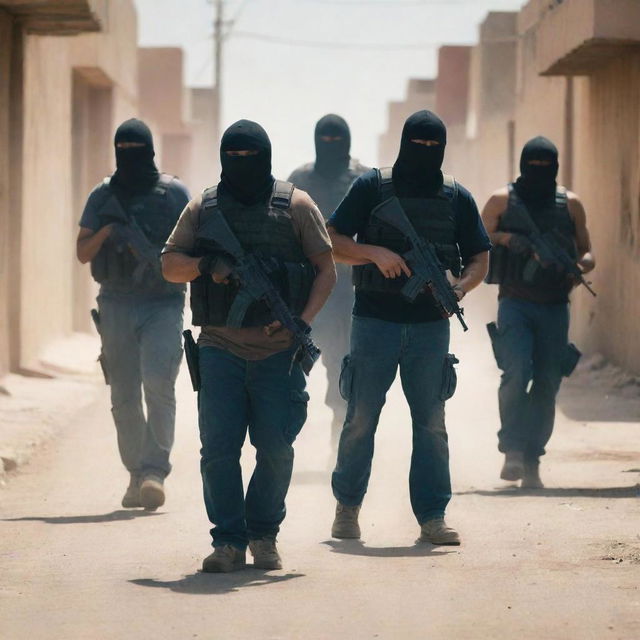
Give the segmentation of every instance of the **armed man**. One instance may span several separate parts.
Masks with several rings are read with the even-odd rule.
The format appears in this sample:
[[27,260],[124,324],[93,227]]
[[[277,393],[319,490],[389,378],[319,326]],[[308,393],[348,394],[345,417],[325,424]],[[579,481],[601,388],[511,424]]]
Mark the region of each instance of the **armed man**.
[[543,488],[539,473],[539,461],[552,434],[555,415],[555,401],[562,377],[570,375],[579,358],[579,351],[568,342],[569,316],[569,295],[574,286],[583,284],[590,288],[583,275],[595,268],[584,208],[576,195],[556,183],[558,171],[558,152],[554,144],[544,137],[535,137],[523,147],[520,163],[520,175],[515,182],[495,192],[486,204],[482,216],[493,243],[488,283],[500,285],[497,324],[488,325],[498,366],[503,372],[499,390],[501,428],[498,434],[499,450],[506,455],[500,478],[511,481],[522,480],[521,487]]
[[[350,155],[351,135],[347,122],[336,114],[327,114],[318,121],[315,128],[316,161],[296,169],[288,180],[307,193],[314,199],[326,220],[333,213],[356,178],[369,170]],[[350,269],[347,265],[337,264],[337,283],[328,301],[314,323],[314,335],[322,351],[322,359],[327,375],[327,390],[324,403],[333,411],[332,430],[332,442],[336,445],[345,418],[345,403],[340,395],[338,383],[341,361],[348,352],[352,310],[354,297]]]
[[[306,375],[319,354],[311,339],[309,326],[331,293],[336,277],[329,238],[321,214],[309,196],[289,183],[273,179],[271,172],[271,143],[263,127],[245,119],[230,126],[221,139],[221,181],[188,204],[163,251],[164,276],[171,282],[191,282],[192,324],[202,327],[196,350],[186,337],[193,384],[199,391],[198,402],[201,443],[201,469],[206,510],[212,525],[213,552],[202,562],[204,572],[230,572],[244,567],[247,544],[259,569],[279,569],[282,565],[275,540],[285,515],[285,499],[293,470],[293,443],[307,417]],[[240,455],[247,432],[256,451],[256,466],[244,496]]]
[[464,325],[458,302],[482,281],[486,274],[490,244],[471,194],[441,170],[446,144],[446,126],[435,114],[422,110],[409,117],[404,125],[399,154],[393,168],[373,170],[358,178],[328,223],[336,260],[354,265],[355,301],[350,353],[345,360],[340,381],[341,392],[349,402],[331,485],[338,504],[331,534],[338,538],[360,538],[358,516],[368,485],[374,448],[374,437],[386,394],[400,369],[403,390],[412,412],[413,448],[409,481],[412,507],[421,529],[421,539],[436,544],[460,545],[459,534],[445,523],[444,514],[451,495],[448,447],[444,416],[444,402],[452,396],[456,387],[455,356],[449,353],[449,316],[456,314]]
[[[170,454],[174,439],[176,405],[175,384],[182,353],[180,336],[183,322],[184,285],[166,283],[161,274],[160,252],[190,196],[185,187],[173,176],[159,173],[155,165],[152,133],[141,120],[131,119],[120,125],[115,134],[116,171],[93,190],[88,199],[81,220],[77,243],[77,256],[81,263],[91,262],[92,275],[100,285],[97,310],[92,311],[102,342],[101,364],[111,389],[112,414],[116,427],[121,460],[130,474],[130,482],[122,500],[122,507],[155,510],[165,502],[164,481],[171,470]],[[141,398],[144,390],[146,412]]]

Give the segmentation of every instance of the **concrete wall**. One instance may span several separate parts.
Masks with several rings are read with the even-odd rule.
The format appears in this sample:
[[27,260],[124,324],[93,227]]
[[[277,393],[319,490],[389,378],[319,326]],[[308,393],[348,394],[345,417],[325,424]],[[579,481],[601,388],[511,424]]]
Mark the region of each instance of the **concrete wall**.
[[637,294],[640,290],[640,52],[636,51],[619,57],[602,66],[580,86],[577,92],[577,111],[580,135],[576,139],[575,189],[584,201],[598,266],[591,275],[599,298],[594,299],[583,291],[578,291],[574,301],[573,325],[576,337],[591,350],[601,351],[614,361],[640,375],[640,299]]
[[0,9],[0,377],[9,369],[9,247],[12,240],[9,235],[10,229],[10,187],[9,176],[10,150],[9,136],[10,120],[9,115],[11,90],[10,86],[11,64],[11,45],[13,29],[13,20],[6,11]]
[[90,189],[103,177],[112,171],[113,163],[112,133],[117,123],[136,114],[137,55],[135,11],[131,0],[116,0],[110,4],[109,19],[103,32],[68,38],[49,36],[27,36],[24,63],[24,131],[22,169],[22,225],[19,282],[20,335],[19,339],[20,367],[38,368],[38,355],[49,342],[69,334],[73,329],[88,329],[88,309],[95,290],[87,267],[81,268],[75,262],[75,238],[82,205]]
[[192,88],[190,101],[191,111],[190,119],[192,134],[191,158],[190,162],[191,170],[191,181],[190,188],[194,194],[199,192],[218,181],[220,172],[219,151],[215,141],[214,105],[213,100],[213,88]]

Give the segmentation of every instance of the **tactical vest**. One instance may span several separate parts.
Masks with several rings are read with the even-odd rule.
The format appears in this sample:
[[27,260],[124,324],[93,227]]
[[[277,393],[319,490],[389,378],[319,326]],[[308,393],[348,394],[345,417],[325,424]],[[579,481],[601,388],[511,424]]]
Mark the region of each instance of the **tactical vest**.
[[[141,280],[134,279],[134,274],[140,264],[128,246],[111,238],[107,238],[91,263],[91,272],[94,279],[100,284],[103,292],[151,294],[156,295],[172,295],[185,292],[184,285],[167,282],[157,273],[148,268],[144,270]],[[155,187],[148,193],[132,196],[124,208],[128,216],[133,216],[148,240],[158,252],[158,263],[160,260],[160,253],[176,222],[180,212],[176,211],[169,196],[169,187],[174,177],[167,174],[161,174]],[[99,191],[104,194],[104,202],[112,195],[111,178],[105,177]]]
[[[437,254],[444,267],[452,272],[455,276],[459,276],[461,271],[461,258],[456,238],[455,212],[453,206],[457,193],[457,185],[453,177],[445,175],[442,187],[435,196],[427,198],[399,198],[402,207],[419,236],[434,245]],[[358,235],[358,243],[381,246],[401,255],[412,249],[410,242],[401,232],[372,215],[363,233]],[[404,274],[396,278],[385,278],[374,263],[353,267],[353,283],[358,291],[386,293],[399,293],[407,279]],[[379,202],[384,202],[395,195],[391,167],[377,170],[379,183]]]
[[[555,201],[538,207],[528,206],[518,195],[513,184],[509,184],[508,207],[500,220],[497,231],[521,234],[527,236],[532,231],[529,219],[533,222],[542,235],[553,231],[560,236],[561,245],[573,259],[577,259],[577,251],[575,241],[575,226],[568,208],[566,187],[557,187]],[[486,280],[490,284],[499,284],[506,289],[513,289],[519,291],[519,297],[528,297],[526,293],[528,289],[541,290],[549,301],[565,299],[572,287],[564,277],[559,275],[553,267],[545,268],[532,257],[515,254],[503,245],[497,245],[491,249],[489,273]]]
[[[244,205],[225,192],[218,198],[217,185],[204,190],[198,218],[194,256],[215,255],[228,256],[223,247],[202,237],[199,232],[209,215],[223,215],[229,226],[245,251],[259,256],[270,266],[269,275],[292,313],[297,316],[304,310],[315,278],[315,269],[305,255],[299,238],[293,225],[290,209],[294,186],[289,182],[275,181],[270,200],[250,205]],[[191,283],[190,299],[194,326],[225,326],[229,312],[238,291],[238,285],[232,282],[228,284],[216,284],[208,274],[200,276]],[[272,321],[271,314],[265,302],[257,301],[250,306],[243,322],[243,327],[260,326]]]

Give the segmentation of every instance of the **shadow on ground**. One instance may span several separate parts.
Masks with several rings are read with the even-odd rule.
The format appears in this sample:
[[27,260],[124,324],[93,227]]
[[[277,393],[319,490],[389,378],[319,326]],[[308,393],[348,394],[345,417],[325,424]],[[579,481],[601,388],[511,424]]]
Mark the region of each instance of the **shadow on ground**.
[[28,516],[17,518],[9,518],[2,520],[8,522],[31,521],[37,521],[52,524],[80,524],[101,523],[132,520],[138,518],[142,518],[162,515],[162,513],[153,512],[149,512],[141,510],[119,510],[104,514],[69,516]]
[[156,580],[151,578],[130,580],[129,582],[139,586],[168,589],[176,593],[202,595],[220,595],[238,591],[242,588],[265,586],[288,581],[306,576],[300,573],[272,574],[248,567],[249,568],[228,574],[221,573],[215,574],[200,572],[188,575],[179,580],[167,581]]
[[600,498],[633,498],[640,497],[640,484],[630,486],[620,487],[588,488],[566,488],[558,487],[539,489],[523,489],[516,487],[501,488],[493,490],[471,490],[455,492],[455,495],[476,495],[490,497],[573,497]]
[[423,557],[445,555],[453,552],[451,548],[435,547],[429,544],[423,543],[417,543],[411,546],[395,547],[371,547],[367,546],[360,540],[329,540],[322,543],[336,553],[349,555],[384,558],[413,557]]

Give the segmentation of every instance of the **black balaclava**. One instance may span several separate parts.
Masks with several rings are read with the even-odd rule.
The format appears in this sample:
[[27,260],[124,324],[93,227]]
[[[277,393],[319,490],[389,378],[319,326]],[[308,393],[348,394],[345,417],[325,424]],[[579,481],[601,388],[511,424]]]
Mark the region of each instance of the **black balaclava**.
[[[442,186],[443,180],[441,169],[444,157],[446,142],[446,127],[440,118],[431,111],[421,110],[410,116],[406,121],[403,128],[399,153],[393,168],[393,182],[398,195],[408,197],[427,197],[435,195]],[[434,140],[439,142],[438,146],[428,146],[412,142],[411,139]]]
[[[271,142],[265,130],[257,123],[247,120],[239,120],[226,130],[221,140],[220,153],[222,170],[221,177],[222,185],[238,200],[245,204],[253,204],[263,199],[271,189],[274,181],[271,171]],[[245,156],[228,156],[225,151],[239,151],[242,150],[258,151],[257,155]]]
[[[537,203],[547,201],[555,197],[556,189],[556,180],[559,168],[558,159],[558,150],[552,142],[543,136],[538,136],[527,142],[523,148],[520,161],[520,170],[521,174],[515,182],[515,188],[518,195],[526,202]],[[540,160],[551,161],[548,166],[535,165],[529,164],[531,160]]]
[[[321,175],[327,178],[335,178],[345,171],[349,167],[351,138],[348,123],[341,117],[334,114],[329,114],[322,117],[317,123],[315,129],[315,143],[316,155],[315,170]],[[340,137],[340,140],[330,141],[322,141],[322,136]]]
[[152,134],[147,125],[140,120],[134,118],[123,122],[116,131],[114,139],[114,145],[123,142],[143,143],[145,146],[138,147],[122,148],[115,147],[116,165],[116,170],[112,177],[113,183],[128,195],[143,193],[155,186],[159,177],[159,173],[154,162],[155,155]]

